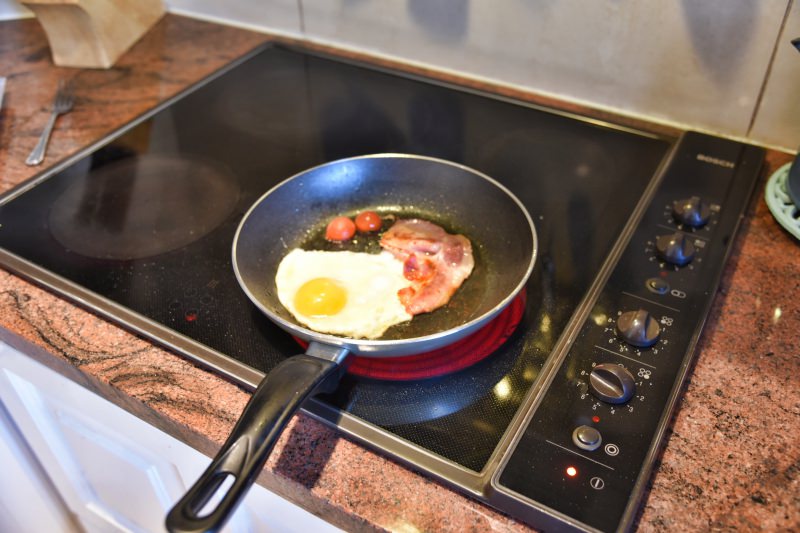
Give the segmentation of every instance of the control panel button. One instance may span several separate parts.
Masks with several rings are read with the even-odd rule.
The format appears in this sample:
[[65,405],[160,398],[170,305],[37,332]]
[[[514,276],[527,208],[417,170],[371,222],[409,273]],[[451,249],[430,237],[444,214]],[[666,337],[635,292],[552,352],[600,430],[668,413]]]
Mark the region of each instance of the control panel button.
[[660,278],[649,278],[645,283],[646,288],[652,292],[658,294],[665,294],[670,290],[670,285],[664,280]]
[[699,228],[705,225],[708,221],[710,217],[710,207],[697,196],[679,200],[673,203],[673,215],[676,221],[687,226],[695,228]]
[[594,367],[589,376],[590,388],[592,394],[602,401],[613,404],[622,404],[628,401],[635,394],[635,382],[633,377],[628,370],[619,365],[610,363],[603,363]]
[[584,450],[593,451],[600,447],[602,441],[602,437],[599,431],[591,426],[583,425],[575,428],[572,434],[572,439],[575,445]]
[[656,343],[660,334],[660,327],[656,319],[653,318],[650,313],[642,309],[634,311],[628,311],[621,314],[617,320],[617,331],[624,341],[634,346],[644,348],[649,347]]
[[659,257],[671,264],[679,266],[683,266],[691,262],[695,255],[696,251],[695,247],[684,234],[680,232],[676,233],[657,237],[656,242],[656,252]]

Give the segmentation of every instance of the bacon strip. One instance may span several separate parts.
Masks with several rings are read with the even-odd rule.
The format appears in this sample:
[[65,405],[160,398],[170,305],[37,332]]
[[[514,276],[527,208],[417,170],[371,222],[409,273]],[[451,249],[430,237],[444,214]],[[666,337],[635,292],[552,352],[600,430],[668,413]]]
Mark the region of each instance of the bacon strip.
[[409,314],[414,315],[432,311],[446,304],[472,271],[474,266],[474,260],[470,241],[462,235],[449,234],[441,227],[431,222],[419,219],[398,220],[382,237],[380,245],[404,263],[404,276],[411,282],[410,286],[399,291],[398,296]]

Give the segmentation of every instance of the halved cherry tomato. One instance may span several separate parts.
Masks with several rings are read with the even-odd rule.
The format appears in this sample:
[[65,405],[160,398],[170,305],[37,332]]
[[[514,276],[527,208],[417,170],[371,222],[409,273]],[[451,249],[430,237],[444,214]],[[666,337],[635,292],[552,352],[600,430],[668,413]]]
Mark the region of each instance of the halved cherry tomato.
[[358,214],[355,219],[355,225],[360,232],[371,232],[379,230],[382,225],[382,221],[380,217],[376,212],[370,211],[365,211]]
[[355,233],[356,229],[355,223],[349,218],[342,215],[331,220],[326,228],[326,239],[332,241],[345,241],[351,239]]

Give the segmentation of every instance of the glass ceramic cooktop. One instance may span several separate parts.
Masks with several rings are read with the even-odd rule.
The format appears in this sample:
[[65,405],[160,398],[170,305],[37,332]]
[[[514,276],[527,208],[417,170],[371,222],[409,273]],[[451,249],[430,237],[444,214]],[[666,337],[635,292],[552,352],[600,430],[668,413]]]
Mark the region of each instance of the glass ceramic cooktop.
[[[464,163],[502,182],[525,204],[535,222],[539,240],[539,258],[527,288],[520,324],[502,346],[472,366],[441,376],[398,380],[348,375],[336,392],[321,401],[471,471],[480,471],[487,462],[574,311],[588,289],[668,149],[669,141],[434,83],[288,49],[270,46],[202,85],[92,152],[0,206],[0,247],[67,281],[62,292],[87,291],[101,296],[100,312],[115,319],[117,304],[199,344],[265,373],[301,350],[295,341],[258,312],[239,288],[231,267],[231,243],[239,220],[253,202],[276,183],[319,163],[357,155],[386,152],[422,154]],[[144,333],[163,341],[163,329]],[[190,348],[184,355],[201,360]]]

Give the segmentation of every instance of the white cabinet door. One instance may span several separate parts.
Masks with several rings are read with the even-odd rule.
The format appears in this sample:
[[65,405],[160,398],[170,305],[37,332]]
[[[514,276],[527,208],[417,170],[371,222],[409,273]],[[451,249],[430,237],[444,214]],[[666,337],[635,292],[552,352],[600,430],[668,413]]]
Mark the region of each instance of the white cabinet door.
[[[8,461],[18,463],[26,453],[30,464],[15,475],[27,477],[28,490],[37,494],[43,505],[27,498],[15,498],[8,525],[19,531],[78,531],[82,528],[90,532],[164,532],[164,517],[171,506],[200,474],[210,461],[207,457],[6,345],[0,342],[0,410],[6,414],[0,421],[5,427],[4,434],[13,444],[6,443],[7,454],[0,453],[0,465],[5,473]],[[260,486],[254,486],[227,526],[226,531],[240,532],[259,531],[339,531],[334,527]],[[10,507],[15,484],[1,483],[3,507]],[[48,517],[38,511],[43,506],[49,508]],[[33,520],[49,520],[44,528]],[[0,529],[6,530],[4,522],[0,522]]]
[[5,408],[0,404],[0,481],[0,532],[21,532],[32,531],[75,533],[83,531],[72,515],[36,458],[28,447]]

